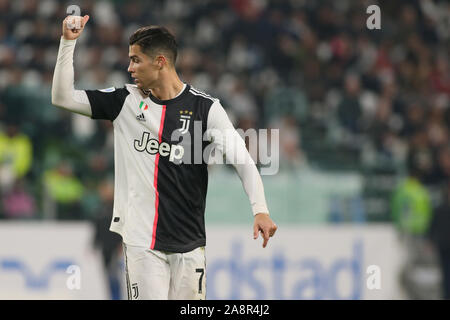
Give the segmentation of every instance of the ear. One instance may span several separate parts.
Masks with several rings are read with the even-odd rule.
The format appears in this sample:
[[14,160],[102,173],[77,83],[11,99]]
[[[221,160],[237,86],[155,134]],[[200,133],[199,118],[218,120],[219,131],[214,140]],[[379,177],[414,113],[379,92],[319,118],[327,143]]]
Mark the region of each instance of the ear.
[[160,69],[162,69],[163,66],[167,64],[167,60],[165,56],[161,55],[158,55],[155,59],[155,63],[157,64]]

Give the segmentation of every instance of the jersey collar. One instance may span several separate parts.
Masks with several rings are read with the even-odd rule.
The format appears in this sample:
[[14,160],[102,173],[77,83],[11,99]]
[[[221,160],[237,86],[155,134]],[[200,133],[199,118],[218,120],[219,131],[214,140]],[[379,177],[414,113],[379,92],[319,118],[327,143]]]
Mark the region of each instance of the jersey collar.
[[174,103],[181,100],[185,95],[189,93],[190,88],[190,84],[186,84],[185,88],[181,94],[180,94],[176,97],[172,99],[166,100],[161,100],[156,97],[152,95],[150,90],[147,91],[142,89],[142,92],[146,95],[155,103],[159,105],[165,105],[169,104]]

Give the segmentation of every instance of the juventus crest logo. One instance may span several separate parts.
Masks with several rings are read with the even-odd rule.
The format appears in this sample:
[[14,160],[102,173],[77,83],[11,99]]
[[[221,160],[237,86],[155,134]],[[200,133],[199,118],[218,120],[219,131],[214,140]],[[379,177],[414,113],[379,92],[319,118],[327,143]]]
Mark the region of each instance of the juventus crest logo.
[[138,284],[137,283],[133,283],[132,285],[133,295],[133,299],[137,299],[139,296]]
[[188,130],[189,128],[190,120],[192,113],[192,111],[182,110],[180,112],[180,120],[182,123],[182,127],[179,129],[177,130],[180,130],[181,134],[185,134]]

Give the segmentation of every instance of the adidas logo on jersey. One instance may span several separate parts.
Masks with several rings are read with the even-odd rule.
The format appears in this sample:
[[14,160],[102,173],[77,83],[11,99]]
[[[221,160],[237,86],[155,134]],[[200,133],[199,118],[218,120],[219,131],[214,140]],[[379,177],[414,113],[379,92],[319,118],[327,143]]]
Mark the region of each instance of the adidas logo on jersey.
[[144,114],[142,112],[140,115],[136,116],[136,119],[140,121],[146,121],[145,118]]

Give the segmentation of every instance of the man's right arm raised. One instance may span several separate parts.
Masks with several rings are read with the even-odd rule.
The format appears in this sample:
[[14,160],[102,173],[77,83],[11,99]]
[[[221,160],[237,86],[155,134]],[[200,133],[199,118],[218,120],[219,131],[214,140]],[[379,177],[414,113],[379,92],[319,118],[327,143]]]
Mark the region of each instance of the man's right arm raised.
[[68,19],[72,18],[70,17],[66,18],[63,23],[63,36],[61,37],[58,55],[54,73],[51,96],[52,96],[52,104],[70,111],[91,117],[92,113],[91,107],[86,92],[83,90],[75,90],[74,85],[74,77],[73,58],[76,41],[82,32],[89,17],[85,16],[84,18],[80,17],[73,17],[80,19],[80,28],[76,29],[70,29],[69,26],[76,24],[76,20],[69,21],[72,24],[68,24]]

